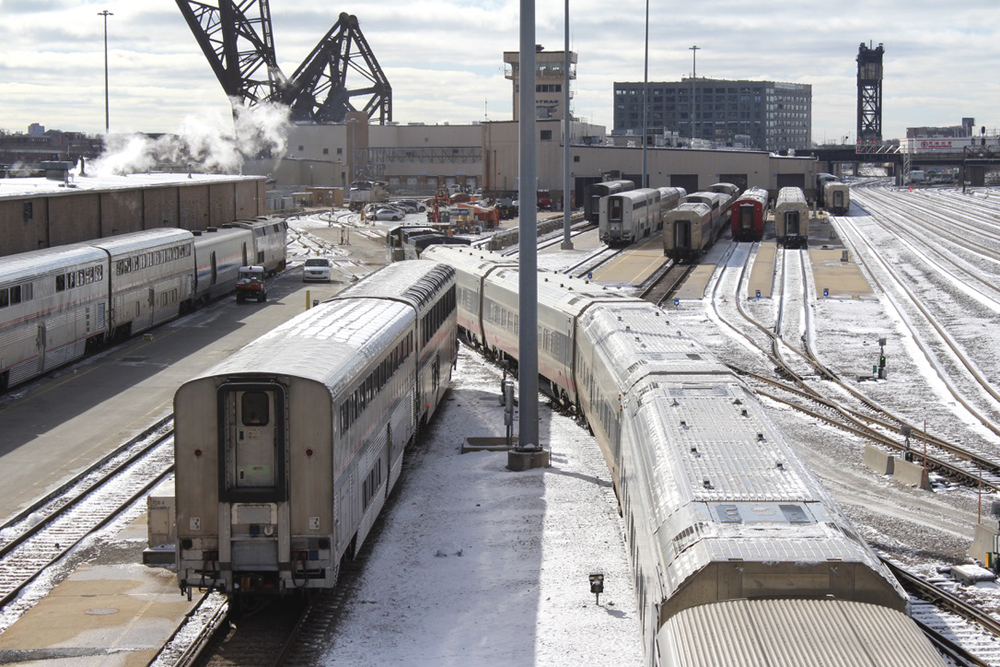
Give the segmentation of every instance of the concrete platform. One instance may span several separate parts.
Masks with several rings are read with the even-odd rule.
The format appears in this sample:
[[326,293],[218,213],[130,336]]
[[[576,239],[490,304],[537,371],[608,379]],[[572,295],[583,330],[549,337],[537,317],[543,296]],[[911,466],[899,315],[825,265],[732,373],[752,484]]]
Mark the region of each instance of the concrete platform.
[[773,239],[759,242],[747,284],[747,298],[757,298],[758,290],[760,298],[771,298],[773,294],[776,252],[777,248],[776,243]]
[[843,299],[847,298],[860,299],[875,298],[874,292],[852,253],[844,248],[810,248],[809,253],[813,271],[813,278],[818,297]]
[[180,622],[195,605],[180,594],[173,571],[160,568],[147,568],[141,564],[141,552],[146,540],[146,523],[144,515],[132,523],[110,543],[103,545],[99,559],[79,567],[0,636],[0,664],[42,663],[81,666],[118,666],[147,665],[175,631]]
[[643,242],[628,249],[617,257],[598,268],[593,274],[593,280],[602,284],[625,285],[640,286],[667,261],[663,248],[662,234],[653,234]]

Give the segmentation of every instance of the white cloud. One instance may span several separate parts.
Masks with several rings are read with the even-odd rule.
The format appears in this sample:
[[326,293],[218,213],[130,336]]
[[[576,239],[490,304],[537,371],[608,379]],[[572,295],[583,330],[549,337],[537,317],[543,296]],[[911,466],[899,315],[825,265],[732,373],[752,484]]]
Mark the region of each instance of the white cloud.
[[[845,0],[832,12],[793,0],[776,0],[748,11],[745,3],[734,0],[666,5],[650,0],[650,81],[676,81],[691,74],[691,45],[698,44],[698,76],[728,79],[748,78],[813,84],[813,138],[853,133],[856,123],[856,56],[860,42],[884,43],[883,128],[886,137],[902,136],[907,125],[955,125],[966,115],[992,128],[998,121],[990,116],[1000,105],[1000,91],[990,75],[1000,66],[998,6],[991,0],[972,0],[946,9],[929,0]],[[4,0],[0,37],[6,46],[0,57],[0,126],[23,131],[31,121],[68,130],[103,131],[103,19],[96,13],[105,8],[115,14],[108,19],[112,129],[171,132],[185,117],[208,105],[227,115],[228,101],[175,3],[87,2]],[[483,119],[485,100],[489,100],[490,118],[510,117],[511,82],[502,78],[503,52],[518,49],[519,3],[512,0],[419,0],[415,2],[318,4],[305,0],[271,2],[276,50],[281,68],[290,76],[343,12],[357,14],[362,31],[394,89],[394,120],[460,123]],[[573,106],[578,114],[611,128],[613,82],[643,80],[644,2],[615,7],[589,0],[571,2],[571,46],[579,55]],[[563,49],[563,3],[536,3],[536,42],[551,50]]]

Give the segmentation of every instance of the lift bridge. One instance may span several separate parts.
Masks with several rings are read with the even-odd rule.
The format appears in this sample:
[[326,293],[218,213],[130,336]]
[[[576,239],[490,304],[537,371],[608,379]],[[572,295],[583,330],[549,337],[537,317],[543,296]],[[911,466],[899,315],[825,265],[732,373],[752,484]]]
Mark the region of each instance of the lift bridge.
[[341,13],[337,21],[289,79],[277,65],[268,0],[218,0],[214,4],[192,0],[175,0],[227,95],[250,107],[265,102],[278,103],[291,108],[291,120],[320,123],[341,123],[348,112],[359,111],[383,125],[392,121],[391,87],[361,31],[356,16]]

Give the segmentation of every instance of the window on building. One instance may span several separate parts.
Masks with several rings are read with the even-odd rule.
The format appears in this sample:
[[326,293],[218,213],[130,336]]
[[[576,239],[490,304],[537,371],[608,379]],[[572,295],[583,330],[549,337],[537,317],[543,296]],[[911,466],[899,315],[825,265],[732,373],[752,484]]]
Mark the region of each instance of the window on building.
[[552,130],[542,130],[540,133],[540,141],[552,141]]

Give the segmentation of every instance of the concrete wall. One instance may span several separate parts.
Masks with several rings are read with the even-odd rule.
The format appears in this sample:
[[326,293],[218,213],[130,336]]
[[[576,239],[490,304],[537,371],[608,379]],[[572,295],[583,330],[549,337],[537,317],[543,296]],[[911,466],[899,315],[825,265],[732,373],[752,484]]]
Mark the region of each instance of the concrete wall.
[[42,197],[26,197],[22,199],[0,201],[0,256],[22,252],[48,246],[47,208],[49,199]]
[[145,208],[143,204],[143,191],[130,189],[104,192],[98,194],[100,201],[100,237],[103,237],[139,231],[145,229]]

